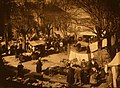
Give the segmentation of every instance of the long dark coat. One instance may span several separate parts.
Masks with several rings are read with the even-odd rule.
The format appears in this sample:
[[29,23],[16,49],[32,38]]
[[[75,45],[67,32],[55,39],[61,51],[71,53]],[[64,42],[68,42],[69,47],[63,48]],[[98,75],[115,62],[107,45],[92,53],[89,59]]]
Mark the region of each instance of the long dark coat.
[[21,64],[20,63],[17,67],[18,72],[18,76],[23,77],[24,73],[23,68],[24,66]]
[[39,73],[42,71],[42,63],[39,59],[36,65],[36,72]]
[[72,85],[74,82],[74,69],[70,67],[68,71],[67,78],[67,82]]
[[95,60],[93,65],[91,61],[90,61],[88,66],[89,72],[90,73],[94,72],[93,71],[92,68],[96,68],[97,71],[99,69],[99,65],[98,64]]
[[85,69],[84,68],[81,72],[81,79],[82,83],[87,84],[89,83],[89,74],[87,70]]

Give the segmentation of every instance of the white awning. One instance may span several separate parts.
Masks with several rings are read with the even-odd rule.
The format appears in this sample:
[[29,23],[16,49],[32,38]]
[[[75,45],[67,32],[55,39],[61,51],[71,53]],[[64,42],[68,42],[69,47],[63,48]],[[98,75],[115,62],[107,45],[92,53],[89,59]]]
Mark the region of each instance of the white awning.
[[[89,57],[87,53],[79,53],[74,51],[70,51],[69,58],[69,60],[73,60],[74,58],[78,58],[76,59],[80,62],[84,59],[86,60],[84,61],[89,61]],[[91,54],[91,58],[95,57],[94,56],[92,52]]]
[[113,59],[108,65],[109,66],[113,66],[120,65],[120,52],[119,52],[117,53],[116,53],[115,57]]
[[37,41],[32,41],[28,42],[31,44],[29,45],[35,46],[40,45],[44,45],[45,43],[45,41],[41,40],[35,40]]
[[96,36],[96,34],[89,31],[85,31],[83,32],[79,32],[78,36],[79,35],[85,35],[92,36]]

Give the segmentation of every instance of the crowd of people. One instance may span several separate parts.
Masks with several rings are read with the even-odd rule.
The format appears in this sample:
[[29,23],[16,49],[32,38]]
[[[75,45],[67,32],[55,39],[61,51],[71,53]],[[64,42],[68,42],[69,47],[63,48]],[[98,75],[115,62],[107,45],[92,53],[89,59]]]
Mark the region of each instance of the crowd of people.
[[107,77],[110,76],[109,78],[111,77],[110,74],[111,73],[106,73],[104,69],[104,67],[101,67],[94,58],[92,59],[88,62],[85,61],[85,59],[82,60],[80,65],[73,64],[71,65],[70,63],[68,72],[67,76],[67,78],[68,86],[71,88],[73,87],[71,86],[78,85],[76,86],[81,86],[85,84],[91,84],[91,87],[95,87],[99,85],[101,83],[105,81],[106,81]]
[[47,49],[48,49],[52,47],[53,47],[56,52],[60,52],[68,50],[67,49],[67,44],[70,43],[70,44],[74,41],[74,37],[71,37],[69,36],[63,39],[61,38],[50,37],[47,41],[46,39],[47,43],[46,41]]
[[[112,76],[111,69],[105,70],[104,66],[100,66],[97,62],[95,58],[92,58],[90,61],[86,62],[84,58],[79,65],[77,64],[71,63],[71,62],[67,65],[68,67],[67,78],[68,86],[71,87],[75,85],[77,85],[81,86],[85,84],[91,84],[91,88],[92,87],[98,86],[101,82],[106,81],[107,86],[109,86],[109,88],[112,88]],[[56,52],[62,52],[67,50],[67,45],[68,43],[72,43],[73,40],[74,42],[74,38],[70,37],[72,38],[68,38],[62,39],[54,38],[48,39],[46,43],[47,49],[50,49],[52,46]],[[13,55],[17,56],[22,55],[23,51],[22,49],[22,45],[19,46],[19,49],[17,45],[14,46],[12,45],[9,50],[10,50],[10,54]],[[17,67],[17,76],[22,77],[24,77],[24,67],[22,63],[23,62],[20,62]],[[36,73],[40,73],[41,75],[42,69],[42,65],[43,65],[41,61],[41,59],[42,58],[39,58],[36,64]],[[80,42],[77,42],[76,46],[81,52],[81,46]],[[89,53],[89,47],[87,47],[87,53]],[[30,56],[34,58],[37,58],[33,56],[35,55],[34,52],[33,53],[34,55]],[[20,57],[19,58],[20,60]]]
[[[110,86],[108,87],[112,88],[112,74],[110,69],[106,70],[108,71],[106,72],[104,67],[99,65],[97,61],[95,60],[97,59],[92,58],[90,61],[86,62],[85,59],[82,60],[80,64],[72,63],[74,62],[67,63],[67,70],[68,68],[67,76],[67,80],[66,80],[68,84],[68,87],[72,88],[72,86],[81,86],[85,84],[91,84],[91,88],[92,86],[93,88],[97,86],[103,82],[106,82],[107,86]],[[17,75],[17,76],[22,77],[24,77],[24,65],[23,67],[22,62],[20,62],[17,67],[18,72]],[[43,63],[42,62],[40,57],[36,63],[36,73],[37,73],[41,74],[42,70]]]
[[[105,82],[107,83],[105,84],[109,87],[107,88],[112,88],[112,73],[110,68],[107,69],[107,72],[104,66],[99,65],[99,64],[95,58],[93,58],[87,62],[86,62],[84,58],[79,65],[75,63],[70,62],[70,63],[67,64],[68,70],[67,74],[67,78],[68,86],[72,88],[72,86],[81,86],[85,84],[91,84],[91,87],[94,87],[99,85],[100,83]],[[24,78],[24,67],[22,63],[23,62],[20,62],[17,67],[17,76],[22,78],[23,76]],[[36,73],[37,73],[41,74],[42,70],[43,63],[42,62],[40,57],[36,63]]]

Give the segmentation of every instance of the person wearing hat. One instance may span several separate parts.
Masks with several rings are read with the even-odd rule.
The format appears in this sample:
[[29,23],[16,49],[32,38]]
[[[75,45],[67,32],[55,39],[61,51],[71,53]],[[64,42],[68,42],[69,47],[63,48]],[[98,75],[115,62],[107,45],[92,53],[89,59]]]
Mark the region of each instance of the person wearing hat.
[[41,73],[42,69],[42,65],[41,58],[40,56],[36,64],[36,71],[37,73]]
[[92,58],[89,64],[89,70],[94,70],[91,68],[95,68],[97,71],[99,68],[99,66],[95,59],[96,58]]
[[73,87],[74,79],[74,68],[70,66],[69,66],[67,74],[67,80],[66,80],[68,84],[68,88],[72,88]]
[[17,68],[17,72],[18,70],[17,76],[22,77],[24,76],[24,70],[23,69],[24,65],[23,67],[22,62],[19,62]]
[[84,60],[86,59],[82,59],[81,64],[82,69],[85,69],[87,65],[86,61]]

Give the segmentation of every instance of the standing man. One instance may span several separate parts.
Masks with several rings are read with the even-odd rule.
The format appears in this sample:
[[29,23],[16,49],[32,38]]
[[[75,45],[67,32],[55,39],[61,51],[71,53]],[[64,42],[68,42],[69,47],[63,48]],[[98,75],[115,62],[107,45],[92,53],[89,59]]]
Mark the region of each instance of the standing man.
[[68,88],[72,88],[72,86],[74,82],[74,69],[73,68],[69,66],[68,73],[67,74],[67,78]]
[[81,64],[81,66],[84,70],[86,68],[87,64],[85,60],[86,59],[82,59]]
[[63,50],[63,41],[61,39],[59,43],[60,48],[60,52],[64,51]]
[[37,62],[36,65],[36,71],[37,73],[41,73],[42,69],[42,63],[40,59],[42,58],[40,57]]
[[75,80],[74,84],[76,85],[80,84],[81,86],[81,68],[82,67],[78,66],[75,68],[75,72],[74,76]]
[[97,62],[96,61],[94,57],[93,59],[90,60],[92,61],[90,61],[88,66],[90,67],[88,67],[90,72],[92,71],[92,68],[95,68],[98,72],[99,66]]

